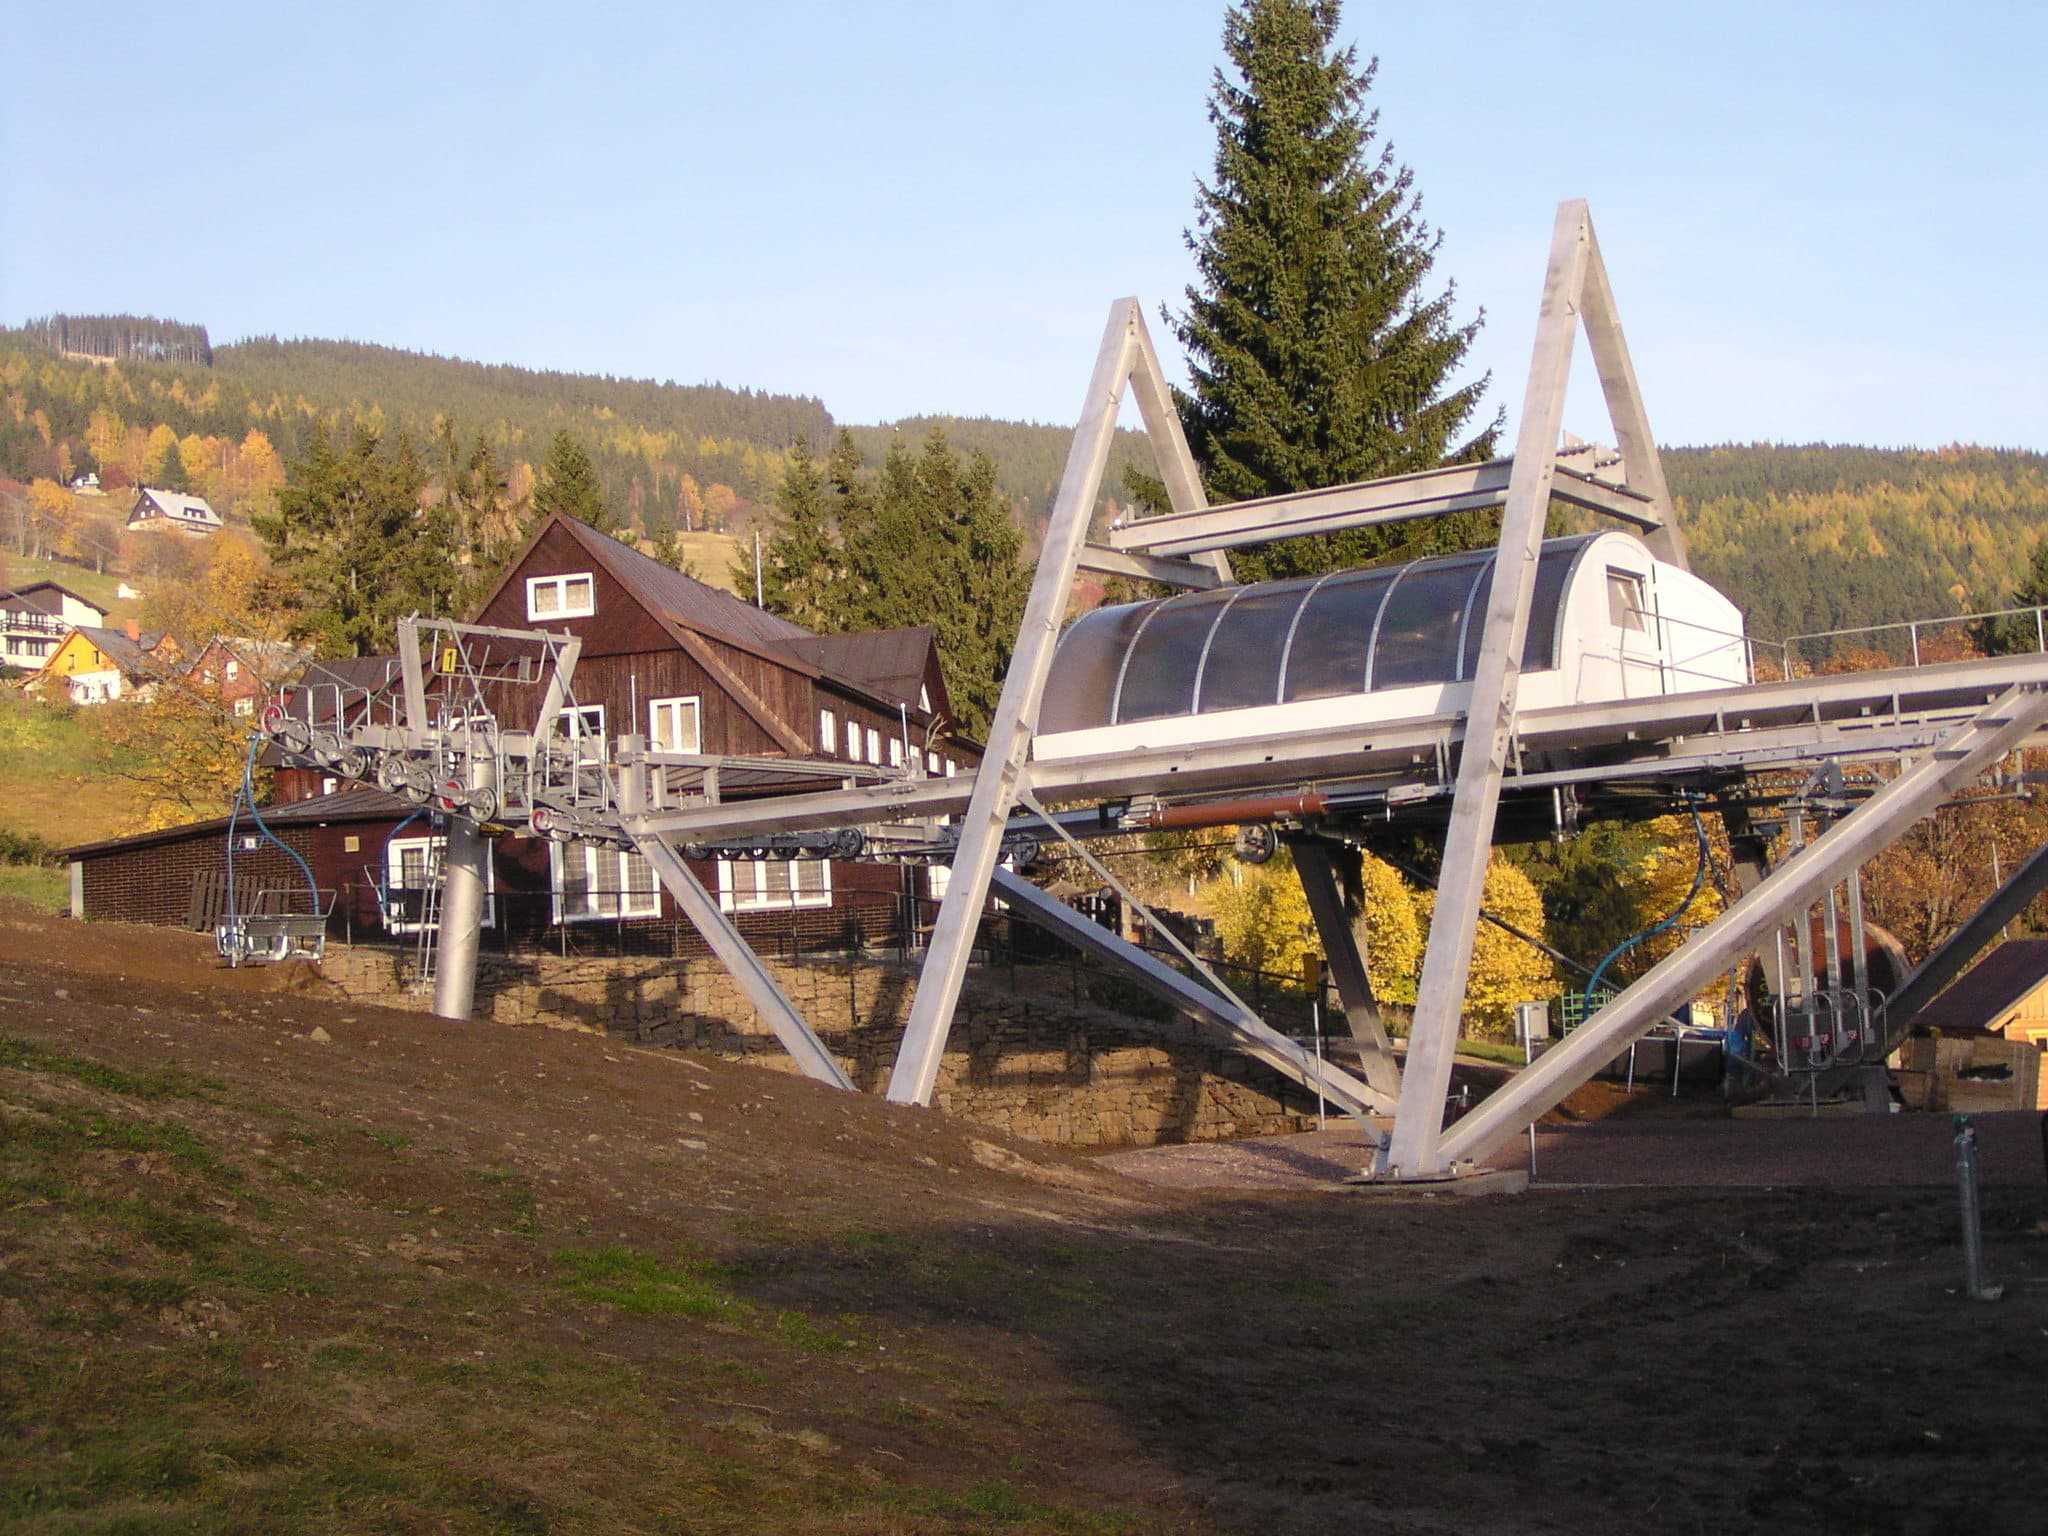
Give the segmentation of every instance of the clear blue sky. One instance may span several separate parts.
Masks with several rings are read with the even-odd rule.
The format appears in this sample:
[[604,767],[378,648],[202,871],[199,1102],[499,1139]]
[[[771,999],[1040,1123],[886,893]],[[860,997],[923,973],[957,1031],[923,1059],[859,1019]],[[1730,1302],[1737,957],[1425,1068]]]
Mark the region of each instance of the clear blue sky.
[[[0,320],[61,309],[146,311],[206,323],[217,341],[252,333],[351,337],[496,361],[814,393],[848,422],[928,411],[1072,420],[1109,300],[1177,301],[1191,271],[1181,237],[1213,149],[1204,98],[1219,53],[1220,3],[536,6],[24,5],[11,12],[9,88],[0,99]],[[1488,320],[1476,358],[1511,411],[1521,386],[1551,212],[1560,197],[1590,198],[1659,437],[1933,443],[1959,439],[2048,448],[2048,111],[2040,87],[2048,8],[2009,3],[1659,6],[1352,4],[1345,33],[1383,61],[1374,101],[1445,237],[1439,269]],[[1605,435],[1583,363],[1568,425]]]

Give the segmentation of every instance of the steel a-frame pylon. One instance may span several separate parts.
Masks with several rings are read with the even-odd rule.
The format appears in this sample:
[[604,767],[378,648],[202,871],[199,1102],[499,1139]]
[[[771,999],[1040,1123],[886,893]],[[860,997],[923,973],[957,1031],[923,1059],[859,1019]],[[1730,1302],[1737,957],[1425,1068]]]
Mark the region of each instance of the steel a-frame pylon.
[[[1072,581],[1081,560],[1126,388],[1134,395],[1174,512],[1195,512],[1207,503],[1138,300],[1126,297],[1113,304],[1081,412],[972,796],[961,822],[950,876],[886,1095],[894,1102],[929,1104],[983,907],[1000,858],[1004,830],[1021,791],[1028,790],[1030,748]],[[1204,587],[1230,580],[1227,556],[1218,551],[1196,560],[1161,557],[1131,557],[1128,573]]]
[[1587,204],[1575,198],[1557,210],[1499,540],[1499,551],[1467,713],[1442,866],[1385,1173],[1401,1178],[1433,1178],[1445,1171],[1441,1143],[1446,1099],[1501,792],[1515,725],[1521,659],[1553,477],[1576,333],[1582,320],[1631,488],[1647,496],[1659,521],[1645,539],[1658,558],[1683,566],[1687,558]]

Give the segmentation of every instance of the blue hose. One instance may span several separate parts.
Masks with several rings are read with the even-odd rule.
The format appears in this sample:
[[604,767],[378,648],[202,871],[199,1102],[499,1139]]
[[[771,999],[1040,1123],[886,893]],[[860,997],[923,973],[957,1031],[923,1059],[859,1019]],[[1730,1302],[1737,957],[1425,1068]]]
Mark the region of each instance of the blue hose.
[[1583,989],[1581,1019],[1590,1018],[1594,1010],[1593,995],[1611,964],[1634,948],[1678,923],[1702,889],[1709,862],[1708,840],[1697,805],[1689,805],[1698,845],[1698,862],[1690,888],[1683,899],[1673,911],[1655,924],[1615,946],[1598,964]]
[[253,789],[253,766],[263,738],[252,734],[245,760],[241,789],[232,806],[229,821],[226,869],[228,910],[231,921],[241,915],[236,901],[234,867],[235,833],[241,811],[245,807],[262,836],[291,857],[305,877],[311,900],[310,911],[317,914],[319,910],[317,881],[305,859],[294,849],[277,837],[262,819]]

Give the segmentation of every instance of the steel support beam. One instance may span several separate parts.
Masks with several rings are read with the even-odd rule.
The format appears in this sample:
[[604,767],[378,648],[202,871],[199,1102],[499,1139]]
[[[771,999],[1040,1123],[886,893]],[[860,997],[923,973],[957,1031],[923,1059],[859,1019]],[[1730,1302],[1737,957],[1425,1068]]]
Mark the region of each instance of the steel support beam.
[[1888,1001],[1887,1014],[1893,1031],[1903,1028],[1910,1016],[1924,1008],[1950,984],[2005,925],[2019,915],[2048,885],[2048,845],[2044,845],[2019,865],[1997,890],[1942,944],[1936,948],[1902,984],[1896,997]]
[[1327,844],[1305,839],[1289,846],[1343,1009],[1348,1028],[1359,1050],[1361,1068],[1371,1086],[1390,1100],[1399,1097],[1400,1072],[1332,864]]
[[886,1096],[893,1102],[928,1104],[935,1086],[953,1014],[1014,798],[1026,780],[1028,755],[1073,576],[1103,478],[1125,386],[1139,358],[1144,317],[1135,298],[1113,304],[1072,443],[1019,632],[959,834],[957,850]]
[[1556,217],[1518,439],[1468,713],[1438,893],[1423,965],[1388,1167],[1404,1178],[1428,1178],[1442,1171],[1439,1149],[1443,1115],[1515,712],[1519,667],[1553,474],[1591,232],[1586,203],[1574,199],[1560,206]]
[[1622,330],[1618,310],[1595,232],[1587,221],[1588,263],[1578,306],[1622,459],[1629,488],[1646,496],[1656,521],[1646,528],[1645,543],[1656,557],[1681,568],[1689,568],[1686,540],[1675,513],[1637,379]]
[[[475,819],[458,813],[447,817],[441,894],[438,902],[433,1012],[444,1019],[467,1020],[472,1012],[487,889],[486,863],[491,856],[489,842]],[[495,760],[478,752],[470,757],[466,779],[470,789],[496,789]]]
[[[1194,515],[1208,508],[1200,474],[1184,436],[1179,414],[1150,336],[1141,318],[1133,337],[1133,354],[1129,380],[1173,514]],[[1228,557],[1220,548],[1202,552],[1194,562],[1211,570],[1220,584],[1232,581],[1232,572]]]
[[[1502,459],[1475,465],[1456,465],[1394,477],[1232,503],[1202,511],[1130,519],[1111,529],[1107,540],[1112,551],[1163,557],[1186,556],[1265,542],[1502,506],[1511,487],[1514,460]],[[1644,495],[1556,465],[1552,493],[1558,501],[1655,531],[1663,522]]]
[[852,1082],[780,988],[772,973],[719,907],[716,898],[708,894],[671,845],[657,837],[638,839],[636,846],[675,901],[749,999],[805,1077],[851,1091]]
[[1795,913],[1802,921],[1818,896],[1845,873],[1881,853],[1947,797],[1972,781],[2048,719],[2048,694],[2015,691],[1998,700],[1780,866],[1718,918],[1630,986],[1565,1040],[1516,1076],[1442,1137],[1439,1152],[1446,1161],[1481,1159],[1556,1104],[1675,1007],[1697,993],[1710,979]]
[[1227,579],[1217,574],[1212,567],[1188,559],[1122,552],[1092,543],[1084,546],[1077,562],[1078,569],[1133,579],[1157,582],[1189,590],[1208,590],[1224,585]]
[[1075,947],[1115,965],[1125,978],[1198,1020],[1228,1031],[1246,1053],[1314,1093],[1320,1087],[1330,1102],[1357,1116],[1378,1112],[1385,1100],[1368,1085],[1332,1064],[1318,1064],[1312,1051],[1274,1030],[1247,1009],[1241,1008],[1139,947],[1091,921],[1013,872],[999,868],[992,877],[992,889],[1022,918],[1044,928]]

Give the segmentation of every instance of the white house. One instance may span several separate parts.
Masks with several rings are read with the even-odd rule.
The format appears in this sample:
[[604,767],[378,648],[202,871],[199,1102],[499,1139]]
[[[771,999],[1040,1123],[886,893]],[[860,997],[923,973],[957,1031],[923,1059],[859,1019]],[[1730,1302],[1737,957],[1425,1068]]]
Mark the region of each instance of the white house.
[[0,663],[32,671],[40,668],[57,649],[63,637],[76,627],[104,625],[106,610],[53,581],[39,581],[0,593]]
[[139,487],[137,500],[126,521],[127,529],[156,531],[175,530],[199,536],[212,535],[223,527],[223,520],[204,498],[162,489]]

